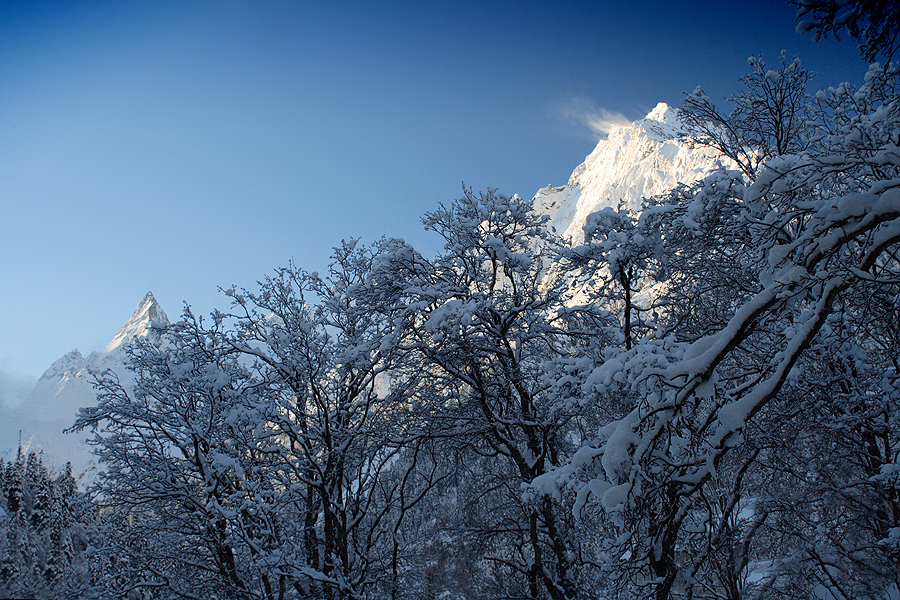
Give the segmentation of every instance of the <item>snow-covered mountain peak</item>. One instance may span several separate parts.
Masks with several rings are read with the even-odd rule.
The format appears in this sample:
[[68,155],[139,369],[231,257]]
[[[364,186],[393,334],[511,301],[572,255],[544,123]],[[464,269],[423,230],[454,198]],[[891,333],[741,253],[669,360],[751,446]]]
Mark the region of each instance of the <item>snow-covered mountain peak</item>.
[[153,329],[168,326],[170,323],[166,315],[151,292],[147,292],[138,305],[130,319],[125,323],[102,351],[104,353],[109,353],[124,345],[134,339],[147,336]]
[[564,237],[579,243],[583,240],[582,229],[588,215],[606,207],[616,207],[621,203],[631,210],[639,211],[645,198],[665,193],[681,183],[693,183],[725,161],[719,154],[709,148],[692,143],[679,122],[678,110],[660,102],[647,116],[627,126],[613,127],[608,138],[599,142],[592,153],[574,171],[567,184],[559,187],[549,186],[538,191],[534,199],[536,211],[550,216],[553,227]]
[[677,112],[666,104],[665,102],[659,102],[646,116],[644,120],[647,120],[672,123],[677,122]]
[[21,430],[23,449],[41,450],[45,451],[45,464],[60,471],[65,461],[71,461],[78,479],[86,486],[96,475],[98,466],[85,441],[86,434],[63,435],[63,430],[73,425],[80,408],[97,405],[97,392],[93,386],[93,374],[112,370],[123,385],[131,385],[132,375],[125,366],[124,346],[136,338],[155,338],[157,330],[171,324],[152,293],[148,292],[141,300],[130,319],[125,323],[102,352],[93,352],[85,358],[78,350],[72,350],[57,360],[47,369],[23,404],[0,414],[0,456],[14,456],[17,450]]
[[661,142],[675,139],[686,134],[680,123],[678,115],[678,110],[670,107],[665,103],[661,102],[642,119],[635,122],[634,125],[642,129],[648,136]]

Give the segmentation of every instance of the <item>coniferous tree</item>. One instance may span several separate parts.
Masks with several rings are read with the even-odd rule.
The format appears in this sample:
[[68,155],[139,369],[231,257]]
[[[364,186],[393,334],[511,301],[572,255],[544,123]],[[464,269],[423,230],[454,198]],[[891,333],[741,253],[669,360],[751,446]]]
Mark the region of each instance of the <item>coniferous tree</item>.
[[63,474],[54,477],[44,465],[41,455],[33,452],[23,453],[20,449],[14,462],[0,465],[3,475],[0,481],[0,592],[3,597],[68,598],[82,598],[91,589],[90,559],[88,549],[92,543],[98,541],[97,516],[88,498],[78,492],[69,465]]

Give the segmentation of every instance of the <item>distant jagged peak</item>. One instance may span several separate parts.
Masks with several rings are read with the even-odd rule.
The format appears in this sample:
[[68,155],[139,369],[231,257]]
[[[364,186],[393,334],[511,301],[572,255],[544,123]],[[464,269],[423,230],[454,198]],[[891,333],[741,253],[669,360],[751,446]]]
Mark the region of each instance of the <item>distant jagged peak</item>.
[[123,325],[102,352],[109,353],[126,344],[132,340],[141,337],[147,337],[152,330],[169,326],[170,322],[167,316],[151,292],[147,292],[138,305],[130,319]]
[[43,374],[41,379],[48,379],[59,378],[67,375],[74,376],[86,366],[86,361],[78,350],[74,349],[55,361]]

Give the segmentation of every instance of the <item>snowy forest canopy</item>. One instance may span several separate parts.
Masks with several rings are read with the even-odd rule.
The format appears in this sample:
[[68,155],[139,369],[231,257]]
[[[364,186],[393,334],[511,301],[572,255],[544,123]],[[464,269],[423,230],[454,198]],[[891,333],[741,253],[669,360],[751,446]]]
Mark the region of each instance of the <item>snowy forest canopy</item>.
[[[253,291],[229,289],[230,308],[203,319],[186,309],[182,320],[127,350],[133,382],[98,373],[98,405],[83,410],[74,428],[96,432],[94,446],[107,471],[95,489],[79,493],[69,472],[53,478],[35,455],[22,455],[0,469],[0,591],[11,596],[154,598],[350,599],[801,598],[843,599],[896,597],[900,586],[900,107],[897,65],[871,65],[860,88],[846,84],[809,94],[810,75],[795,58],[768,65],[756,56],[725,114],[698,88],[682,102],[681,119],[694,142],[716,148],[729,163],[697,183],[648,200],[639,215],[611,207],[590,215],[581,240],[560,240],[529,201],[496,192],[472,192],[423,216],[424,226],[445,240],[443,252],[429,259],[400,239],[341,243],[323,275],[292,266],[277,270]],[[846,28],[865,43],[867,30],[896,33],[896,23],[866,29],[862,2],[855,20],[800,0],[813,21],[797,27],[826,34]],[[875,44],[889,58],[896,48]]]

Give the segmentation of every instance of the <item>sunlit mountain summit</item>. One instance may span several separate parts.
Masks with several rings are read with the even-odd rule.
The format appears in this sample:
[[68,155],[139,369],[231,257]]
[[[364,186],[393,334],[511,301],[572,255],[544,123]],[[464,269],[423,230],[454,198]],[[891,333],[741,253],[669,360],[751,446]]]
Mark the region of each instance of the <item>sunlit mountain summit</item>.
[[722,162],[717,151],[694,143],[678,121],[678,110],[660,102],[646,117],[626,126],[613,126],[606,140],[601,140],[584,162],[575,169],[566,185],[557,187],[550,185],[538,191],[534,199],[536,210],[551,217],[551,223],[559,234],[577,243],[582,242],[582,229],[589,214],[607,207],[617,207],[621,201],[629,210],[640,211],[643,198],[665,193],[681,183],[690,184],[702,178]]
[[132,316],[120,329],[103,350],[102,354],[110,354],[135,339],[155,336],[155,331],[164,328],[170,324],[167,316],[151,292],[147,292],[138,305]]

